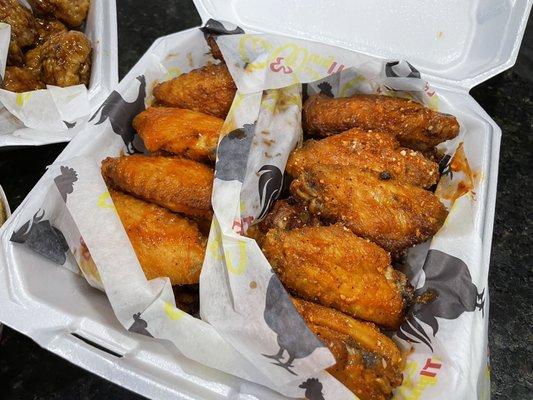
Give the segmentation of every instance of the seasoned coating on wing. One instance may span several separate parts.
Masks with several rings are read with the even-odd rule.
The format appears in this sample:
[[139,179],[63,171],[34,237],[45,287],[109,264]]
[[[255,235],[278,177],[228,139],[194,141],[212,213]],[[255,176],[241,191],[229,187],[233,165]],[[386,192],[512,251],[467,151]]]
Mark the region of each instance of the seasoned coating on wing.
[[366,130],[376,130],[393,132],[403,146],[423,151],[435,146],[440,143],[458,136],[459,130],[459,124],[454,116],[433,111],[423,105],[408,99],[379,95],[356,95],[351,97],[333,98],[320,94],[309,96],[303,107],[303,123],[307,134],[314,136],[328,136],[356,127]]
[[171,212],[157,205],[149,203],[119,191],[109,189],[110,194],[116,209],[147,279],[151,279],[159,277],[168,277],[173,285],[193,284],[198,283],[206,247],[206,239],[199,231],[197,225],[186,218]]
[[40,81],[38,77],[34,72],[34,71],[27,68],[19,67],[10,66],[6,67],[4,79],[0,88],[14,92],[25,92],[40,89],[44,89],[45,87],[44,83]]
[[67,25],[72,28],[77,28],[85,21],[90,5],[90,0],[28,0],[34,10],[41,14],[55,17]]
[[224,121],[219,118],[195,111],[185,109],[165,107],[150,107],[134,118],[132,125],[142,139],[146,148],[151,152],[163,151],[199,161],[215,161],[219,135]]
[[68,32],[60,32],[53,35],[44,43],[27,52],[25,56],[25,60],[27,67],[36,71],[40,76],[42,81],[47,84],[65,87],[80,84],[89,85],[91,70],[91,55],[92,51],[90,42],[83,33],[76,31],[70,31]]
[[357,235],[371,240],[387,250],[395,253],[413,245],[423,242],[436,233],[443,224],[447,215],[447,211],[434,194],[428,191],[392,180],[383,180],[352,166],[316,165],[310,167],[291,183],[291,191],[294,195],[307,203],[311,212],[330,222],[341,222],[349,228]]
[[20,4],[18,0],[0,0],[0,22],[8,23],[11,27],[11,38],[8,53],[7,65],[23,65],[23,49],[33,44],[35,40],[36,34],[35,20],[30,10]]
[[400,386],[403,380],[402,371],[403,357],[395,343],[389,338],[380,332],[374,324],[360,321],[333,309],[299,299],[293,298],[293,302],[298,312],[302,315],[308,326],[329,349],[335,358],[336,364],[326,370],[353,392],[362,400],[389,400],[392,396],[392,391],[395,387]]
[[188,216],[211,219],[212,215],[211,204],[211,196],[214,171],[206,165],[189,160],[171,157],[157,156],[131,155],[132,156],[108,157],[102,163],[102,174],[108,186],[131,194],[145,200],[159,205],[172,211],[182,213]]
[[401,147],[392,134],[388,133],[363,131],[357,128],[353,128],[345,132],[328,137],[319,141],[311,140],[306,141],[303,147],[292,152],[287,162],[286,171],[292,176],[299,175],[312,165],[318,164],[329,165],[348,165],[372,172],[379,176],[400,181],[424,188],[428,188],[436,184],[439,178],[439,169],[438,164],[427,159],[419,152]]
[[352,316],[390,328],[396,329],[403,321],[405,310],[410,297],[411,290],[404,275],[392,268],[389,254],[378,246],[355,235],[345,227],[338,225],[307,227],[285,231],[277,228],[269,231],[262,244],[262,250],[285,287],[298,296],[344,312]]
[[40,45],[47,41],[50,37],[58,33],[69,31],[64,24],[57,20],[50,19],[44,18],[36,18],[36,31],[37,35],[35,43],[36,45]]
[[221,60],[219,61],[224,61],[224,59],[219,47],[218,46],[216,42],[216,35],[209,34],[206,38],[206,41],[211,51],[211,55],[216,59]]
[[217,65],[209,65],[181,75],[171,80],[163,82],[158,85],[154,88],[153,93],[158,102],[163,105],[183,108],[205,113],[220,118],[225,118],[232,104],[236,91],[236,87],[230,74],[225,64],[219,64]]

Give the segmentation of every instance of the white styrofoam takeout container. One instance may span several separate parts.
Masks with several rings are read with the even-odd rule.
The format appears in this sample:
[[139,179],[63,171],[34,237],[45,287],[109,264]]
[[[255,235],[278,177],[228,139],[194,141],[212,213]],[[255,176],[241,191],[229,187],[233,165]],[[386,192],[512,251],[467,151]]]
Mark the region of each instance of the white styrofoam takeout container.
[[[478,193],[478,215],[482,219],[483,265],[488,269],[492,236],[501,130],[467,92],[471,87],[508,68],[514,64],[533,0],[480,0],[469,2],[458,0],[421,2],[409,0],[400,3],[390,0],[371,4],[362,0],[334,0],[326,5],[319,1],[275,0],[268,2],[253,0],[195,0],[196,5],[204,22],[211,18],[233,22],[249,32],[270,32],[320,41],[387,58],[405,58],[415,65],[438,92],[440,97],[451,106],[467,132],[475,132],[486,156],[480,163],[486,183],[484,193]],[[116,319],[105,295],[94,290],[80,277],[9,241],[12,232],[30,217],[29,210],[39,206],[51,181],[46,175],[35,187],[0,231],[0,321],[29,336],[43,347],[90,371],[131,390],[155,399],[256,399],[246,394],[250,383],[198,364],[170,350],[171,344],[126,332]],[[164,41],[170,41],[176,46],[187,43],[196,32],[194,28],[158,39],[142,58],[165,51]],[[86,137],[91,132],[81,132],[59,156],[58,161],[90,152]],[[142,59],[124,79],[131,79],[139,74]],[[272,399],[283,398],[276,393],[267,391]]]
[[[118,65],[116,0],[91,0],[90,6],[84,28],[84,32],[90,41],[93,49],[92,58],[91,77],[88,89],[88,96],[92,115],[118,83]],[[13,146],[43,145],[48,144],[69,141],[68,136],[63,137],[58,135],[48,137],[40,135],[34,139],[26,137],[16,137],[10,134],[3,135],[0,131],[0,136],[4,136],[0,142],[0,147]],[[21,0],[21,4],[26,2]]]

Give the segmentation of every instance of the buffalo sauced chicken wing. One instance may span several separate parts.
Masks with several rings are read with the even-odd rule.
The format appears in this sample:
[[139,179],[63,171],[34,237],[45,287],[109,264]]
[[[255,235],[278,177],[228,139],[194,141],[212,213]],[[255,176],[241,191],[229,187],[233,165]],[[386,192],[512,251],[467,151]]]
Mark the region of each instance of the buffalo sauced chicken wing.
[[29,0],[34,10],[36,10],[39,14],[43,14],[49,16],[53,16],[72,28],[78,28],[84,21],[88,12],[90,4],[90,0]]
[[24,92],[46,88],[44,84],[33,70],[26,68],[20,67],[8,66],[5,71],[5,75],[1,87],[6,90],[14,92]]
[[0,22],[8,23],[11,27],[11,38],[9,46],[7,65],[23,65],[23,50],[34,43],[36,35],[36,29],[35,20],[30,10],[20,4],[18,0],[0,0]]

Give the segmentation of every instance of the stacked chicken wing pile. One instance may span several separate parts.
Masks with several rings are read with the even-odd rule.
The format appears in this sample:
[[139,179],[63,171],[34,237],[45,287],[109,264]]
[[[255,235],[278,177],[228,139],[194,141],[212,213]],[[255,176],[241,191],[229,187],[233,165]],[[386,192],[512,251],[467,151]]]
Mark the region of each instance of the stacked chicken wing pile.
[[91,44],[85,35],[78,30],[84,22],[90,5],[90,0],[29,0],[34,12],[20,4],[18,0],[0,0],[0,21],[11,25],[11,38],[5,75],[0,87],[9,91],[22,92],[46,88],[46,84],[64,87],[80,84],[89,85],[91,70]]
[[[264,221],[250,230],[248,235],[255,238],[286,288],[293,296],[295,306],[312,330],[331,350],[337,362],[329,371],[363,400],[390,399],[393,389],[401,384],[403,356],[395,343],[379,330],[396,330],[401,324],[412,297],[412,288],[404,275],[392,265],[407,248],[427,240],[442,226],[448,212],[431,191],[439,180],[439,166],[424,154],[432,155],[434,146],[457,135],[459,127],[455,117],[434,112],[411,100],[373,95],[361,95],[337,99],[317,94],[305,101],[303,113],[304,130],[309,139],[291,154],[285,171],[291,177],[290,194],[279,200]],[[210,202],[215,154],[221,127],[237,90],[223,61],[217,65],[209,65],[158,85],[153,90],[157,103],[137,116],[132,123],[150,154],[117,157],[104,160],[102,170],[118,212],[147,277],[169,276],[173,285],[188,285],[198,283],[212,211]],[[189,285],[187,292],[177,290],[178,297],[195,302]],[[211,42],[213,56],[222,58],[215,44]]]

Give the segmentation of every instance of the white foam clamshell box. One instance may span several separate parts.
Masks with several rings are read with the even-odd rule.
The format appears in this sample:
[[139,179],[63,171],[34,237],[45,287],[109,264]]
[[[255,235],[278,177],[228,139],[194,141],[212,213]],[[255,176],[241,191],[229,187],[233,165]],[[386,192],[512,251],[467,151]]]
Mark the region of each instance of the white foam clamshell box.
[[[318,41],[389,59],[405,58],[418,68],[458,118],[466,135],[472,139],[464,146],[478,146],[480,158],[468,160],[481,172],[484,182],[483,191],[477,194],[476,224],[482,244],[482,267],[488,272],[492,236],[501,130],[467,92],[471,87],[514,65],[533,0],[521,1],[483,0],[467,2],[458,0],[420,2],[415,0],[371,2],[360,0],[311,1],[275,0],[268,2],[253,0],[197,0],[196,5],[204,22],[211,18],[233,22],[249,32],[273,33]],[[9,241],[12,232],[29,218],[42,202],[52,177],[44,176],[0,231],[1,244],[0,261],[0,321],[29,336],[43,347],[78,365],[122,386],[153,399],[256,399],[247,393],[251,383],[203,366],[177,354],[170,344],[125,331],[116,318],[105,295],[93,289],[80,277]],[[155,54],[161,58],[171,48],[190,46],[191,38],[198,36],[195,28],[158,39],[124,79],[131,82],[143,69],[143,63]],[[67,147],[57,160],[65,160],[91,151],[91,132],[82,132]],[[274,399],[283,397],[267,390],[264,395]]]
[[[104,100],[118,83],[118,62],[117,39],[116,6],[115,0],[92,0],[85,23],[83,31],[90,41],[93,49],[92,57],[91,76],[87,94],[90,110],[87,110],[87,115],[91,115]],[[0,129],[0,148],[4,147],[36,145],[41,145],[69,141],[78,130],[60,132],[32,132],[26,135],[14,135],[10,133],[12,128],[7,126]],[[29,6],[24,0],[18,0],[24,5]],[[5,128],[10,130],[7,132],[2,132]]]

